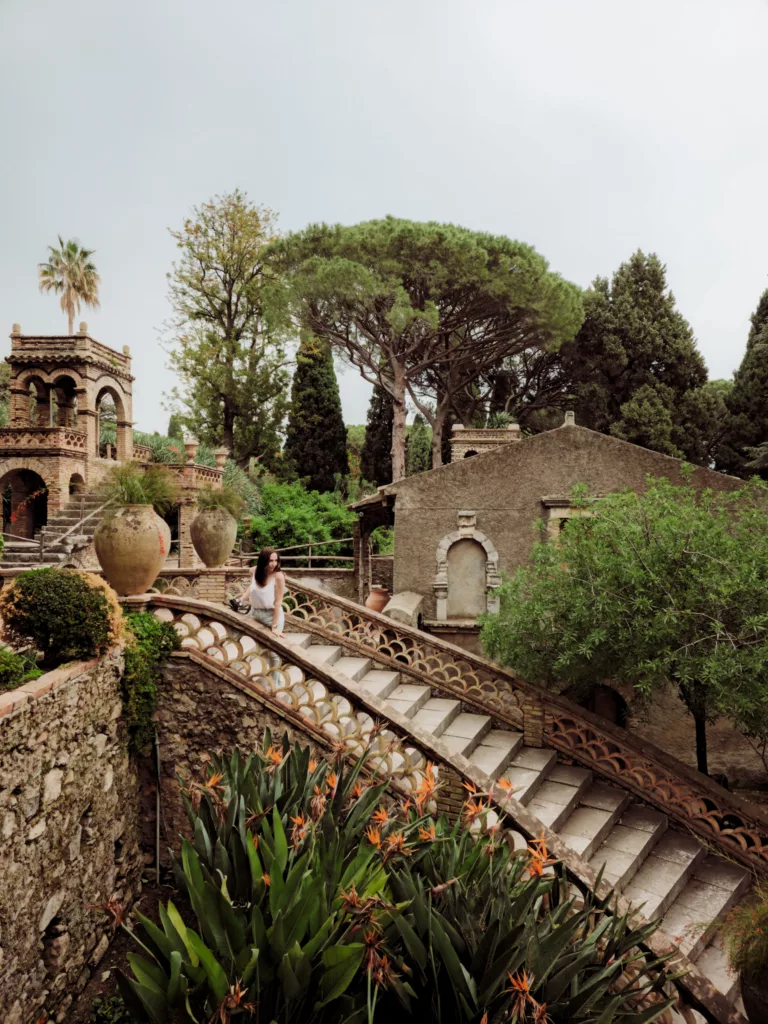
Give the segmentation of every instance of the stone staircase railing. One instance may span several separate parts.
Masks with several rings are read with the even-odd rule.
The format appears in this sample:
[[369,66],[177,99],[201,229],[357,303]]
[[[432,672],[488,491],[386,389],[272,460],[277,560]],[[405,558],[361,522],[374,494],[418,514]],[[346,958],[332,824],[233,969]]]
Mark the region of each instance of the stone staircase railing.
[[654,806],[728,857],[735,859],[758,875],[768,876],[768,819],[758,807],[743,800],[656,747],[607,722],[571,702],[524,681],[514,673],[458,647],[324,591],[289,580],[284,606],[295,626],[332,640],[343,636],[346,646],[353,647],[382,664],[389,664],[505,724],[522,731],[527,745],[552,747]]
[[[182,638],[181,656],[190,657],[275,712],[317,744],[328,749],[343,749],[352,757],[370,748],[373,768],[390,778],[393,788],[410,795],[433,764],[440,783],[438,810],[455,810],[463,803],[462,784],[469,783],[482,793],[491,793],[494,808],[514,823],[513,830],[527,840],[543,834],[551,853],[563,863],[571,883],[583,893],[589,890],[606,900],[611,891],[605,880],[598,881],[594,870],[536,817],[463,756],[450,750],[445,743],[339,672],[312,659],[303,648],[274,636],[269,630],[218,605],[176,596],[153,594],[125,601],[128,605],[147,606],[160,618],[173,623]],[[648,941],[647,949],[657,956],[671,954],[670,969],[682,975],[674,981],[680,994],[680,1010],[686,1022],[692,1020],[691,1007],[715,1024],[744,1024],[742,1015],[662,931],[655,932]],[[614,896],[610,911],[627,914],[632,909],[622,896]],[[679,1013],[663,1020],[682,1020]]]

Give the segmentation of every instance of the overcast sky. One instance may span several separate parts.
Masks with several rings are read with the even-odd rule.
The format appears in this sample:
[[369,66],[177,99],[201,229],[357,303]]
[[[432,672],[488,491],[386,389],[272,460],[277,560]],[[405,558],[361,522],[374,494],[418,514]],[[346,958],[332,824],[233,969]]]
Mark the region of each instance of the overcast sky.
[[[180,225],[192,206],[236,186],[279,213],[284,232],[317,221],[351,223],[385,215],[451,222],[520,239],[538,248],[553,268],[582,286],[612,271],[638,247],[661,255],[680,309],[691,323],[712,377],[729,377],[742,358],[750,314],[768,281],[768,0],[330,0],[0,0],[0,356],[10,351],[6,334],[17,320],[25,333],[59,333],[67,327],[55,297],[38,295],[36,268],[59,233],[94,249],[102,281],[100,311],[83,313],[93,336],[118,349],[129,343],[134,356],[134,419],[140,429],[166,431],[163,395],[175,383],[156,335],[168,313],[165,278],[175,254],[166,228]],[[339,378],[346,421],[364,422],[369,388],[351,370]]]

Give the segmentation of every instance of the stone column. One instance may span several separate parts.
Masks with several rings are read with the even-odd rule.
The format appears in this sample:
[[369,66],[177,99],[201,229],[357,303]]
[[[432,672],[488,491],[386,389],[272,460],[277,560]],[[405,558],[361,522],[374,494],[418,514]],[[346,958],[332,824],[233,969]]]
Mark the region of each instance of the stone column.
[[30,399],[29,388],[18,384],[12,384],[10,390],[11,395],[10,410],[10,426],[17,427],[30,425],[29,404]]
[[45,389],[41,396],[39,388],[37,391],[37,407],[36,426],[47,427],[51,425],[51,408],[50,395],[51,389],[50,385],[45,385]]
[[87,471],[90,460],[99,456],[99,420],[97,412],[89,407],[87,388],[82,386],[75,391],[78,407],[78,429],[85,432],[86,436]]
[[194,497],[184,499],[179,507],[179,532],[180,568],[190,569],[198,567],[200,563],[191,540],[190,529],[191,524],[197,513],[196,501]]
[[132,422],[127,420],[117,420],[117,460],[120,462],[128,462],[132,461],[133,455]]

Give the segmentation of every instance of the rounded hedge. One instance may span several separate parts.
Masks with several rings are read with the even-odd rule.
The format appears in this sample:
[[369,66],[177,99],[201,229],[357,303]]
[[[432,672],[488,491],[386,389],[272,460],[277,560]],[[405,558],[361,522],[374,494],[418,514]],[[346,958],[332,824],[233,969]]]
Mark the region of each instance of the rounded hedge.
[[116,594],[101,578],[92,574],[69,569],[44,568],[25,572],[16,577],[12,585],[0,595],[0,617],[3,621],[5,640],[14,646],[33,645],[43,653],[46,669],[68,661],[89,658],[103,654],[121,638],[123,633],[123,618]]

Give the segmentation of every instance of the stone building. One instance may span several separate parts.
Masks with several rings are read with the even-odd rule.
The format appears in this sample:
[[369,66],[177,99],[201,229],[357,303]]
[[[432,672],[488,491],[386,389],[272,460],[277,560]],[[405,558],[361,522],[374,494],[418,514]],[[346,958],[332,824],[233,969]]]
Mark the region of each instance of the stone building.
[[[539,521],[554,538],[570,516],[580,513],[571,507],[572,487],[583,482],[595,496],[627,488],[643,490],[647,475],[667,478],[676,484],[682,480],[678,460],[575,425],[569,413],[563,427],[521,439],[518,431],[455,431],[451,439],[454,461],[438,469],[403,479],[352,506],[358,511],[361,557],[366,549],[365,540],[377,525],[392,524],[395,531],[393,593],[421,595],[420,612],[424,626],[456,642],[472,645],[477,633],[476,616],[498,608],[495,592],[503,572],[511,572],[528,561]],[[693,473],[694,485],[728,491],[741,485],[741,481],[702,467]]]

